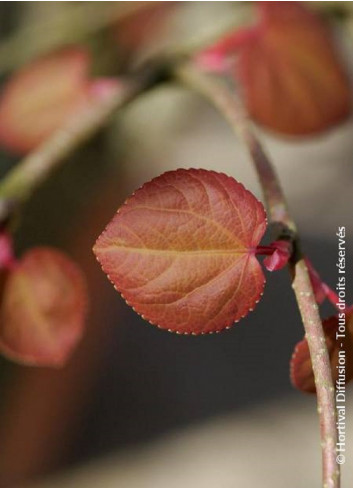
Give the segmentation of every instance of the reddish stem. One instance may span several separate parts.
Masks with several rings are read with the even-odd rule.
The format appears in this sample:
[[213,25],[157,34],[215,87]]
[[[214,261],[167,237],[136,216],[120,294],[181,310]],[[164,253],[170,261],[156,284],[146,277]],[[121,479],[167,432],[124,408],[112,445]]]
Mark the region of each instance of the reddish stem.
[[335,291],[330,288],[321,278],[319,274],[312,264],[310,260],[306,257],[305,262],[307,266],[310,278],[313,288],[317,302],[320,304],[326,299],[338,310],[340,311],[337,304],[341,302],[338,296]]
[[326,293],[326,296],[327,298],[335,308],[339,311],[341,311],[338,307],[337,305],[340,301],[338,295],[325,283],[323,283],[323,287]]
[[12,237],[7,232],[3,232],[0,236],[0,270],[12,270],[17,263],[17,260],[13,252],[13,246]]
[[287,265],[293,251],[293,247],[291,241],[285,240],[278,240],[267,246],[257,246],[255,253],[259,255],[267,255],[263,262],[264,265],[270,272],[282,269],[283,267]]
[[260,255],[272,255],[276,249],[276,248],[271,245],[267,245],[269,246],[258,246],[256,247],[255,254]]

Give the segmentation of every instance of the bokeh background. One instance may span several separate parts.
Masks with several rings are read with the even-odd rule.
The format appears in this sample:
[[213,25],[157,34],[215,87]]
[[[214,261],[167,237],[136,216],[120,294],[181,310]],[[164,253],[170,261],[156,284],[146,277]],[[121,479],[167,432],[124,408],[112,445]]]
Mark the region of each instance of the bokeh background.
[[[79,149],[35,194],[27,204],[16,234],[17,253],[37,244],[53,245],[67,251],[83,267],[89,283],[90,307],[85,338],[63,370],[24,368],[0,358],[0,481],[2,486],[127,487],[320,487],[320,443],[315,398],[295,391],[289,383],[289,360],[295,344],[304,334],[286,270],[267,275],[265,294],[255,311],[228,332],[204,337],[183,337],[158,330],[141,319],[120,298],[101,271],[91,251],[93,243],[125,198],[143,183],[164,171],[181,167],[200,167],[225,172],[239,180],[261,199],[261,193],[248,156],[220,116],[205,101],[179,87],[167,85],[140,97],[117,115],[91,141]],[[246,21],[252,14],[252,3],[232,2],[0,2],[0,76],[4,82],[11,72],[36,55],[66,43],[86,44],[93,53],[96,74],[119,74],[151,54],[185,49]],[[304,248],[327,283],[336,284],[337,226],[347,226],[348,276],[352,277],[353,249],[352,197],[353,124],[351,120],[318,137],[288,140],[257,129],[277,169],[302,236]],[[347,70],[353,71],[353,2],[316,2],[312,6],[332,21]],[[349,412],[347,426],[347,460],[343,470],[343,486],[353,485],[353,432]],[[120,23],[116,20],[122,11],[133,10],[146,3],[142,16]],[[18,160],[1,149],[0,177]],[[352,389],[348,388],[347,410],[353,402]],[[352,303],[351,281],[347,291]]]

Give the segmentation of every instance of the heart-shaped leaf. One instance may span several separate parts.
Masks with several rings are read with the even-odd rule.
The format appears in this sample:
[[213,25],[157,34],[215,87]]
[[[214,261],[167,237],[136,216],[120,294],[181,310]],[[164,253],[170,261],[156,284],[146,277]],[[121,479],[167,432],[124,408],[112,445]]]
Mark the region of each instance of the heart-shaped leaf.
[[231,177],[211,171],[191,169],[168,172],[156,178],[139,189],[119,210],[95,244],[94,252],[109,278],[128,303],[137,312],[151,323],[174,332],[199,334],[219,331],[230,326],[252,310],[262,294],[264,283],[264,275],[255,255],[255,250],[264,233],[266,226],[266,218],[263,206],[253,195]]
[[1,319],[0,328],[0,351],[6,356],[20,363],[39,366],[59,366],[63,365],[81,337],[83,331],[86,306],[87,301],[85,284],[81,271],[73,261],[57,250],[45,247],[40,247],[29,250],[9,274],[4,287],[0,315]]
[[55,131],[78,112],[113,89],[115,84],[112,80],[92,81],[88,78],[91,61],[87,50],[75,47],[71,47],[47,55],[33,62],[15,74],[4,88],[0,102],[0,143],[13,152],[21,154],[29,152],[50,136]]
[[306,135],[324,130],[345,119],[351,112],[351,93],[349,81],[337,54],[330,31],[320,18],[299,2],[256,2],[259,18],[257,25],[233,33],[199,55],[198,60],[202,65],[211,69],[229,68],[229,59],[238,55],[235,71],[236,78],[240,80],[248,111],[254,120],[271,129],[289,135]]
[[[323,327],[331,365],[332,376],[335,384],[339,376],[338,363],[339,351],[344,352],[345,360],[345,381],[348,382],[353,378],[353,310],[341,311],[337,314],[323,321]],[[308,344],[305,338],[297,344],[291,359],[290,368],[290,374],[292,383],[296,388],[305,392],[312,393],[316,392],[314,377]],[[342,334],[339,330],[339,325],[343,325],[344,323],[345,331],[344,337],[340,336],[336,337],[337,333]]]

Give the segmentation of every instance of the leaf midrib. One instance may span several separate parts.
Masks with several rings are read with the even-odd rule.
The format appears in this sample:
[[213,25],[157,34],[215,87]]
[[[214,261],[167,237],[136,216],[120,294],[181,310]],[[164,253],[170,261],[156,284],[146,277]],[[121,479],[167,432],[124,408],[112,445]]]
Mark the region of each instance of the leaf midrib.
[[250,248],[246,249],[212,249],[190,250],[161,249],[147,248],[141,248],[126,246],[112,244],[111,246],[97,247],[94,248],[94,251],[100,253],[105,253],[111,251],[123,250],[123,251],[142,254],[167,255],[178,255],[176,256],[183,255],[210,255],[227,256],[232,255],[234,256],[250,254],[252,251]]

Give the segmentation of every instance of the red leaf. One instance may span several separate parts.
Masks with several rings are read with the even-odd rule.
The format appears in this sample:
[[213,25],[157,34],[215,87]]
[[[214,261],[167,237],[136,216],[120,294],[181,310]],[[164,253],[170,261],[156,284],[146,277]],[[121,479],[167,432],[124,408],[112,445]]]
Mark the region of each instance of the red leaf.
[[266,226],[266,218],[263,206],[253,195],[231,177],[211,171],[191,169],[168,172],[144,185],[119,210],[95,244],[94,252],[107,275],[129,305],[151,323],[174,332],[199,334],[219,331],[230,326],[252,310],[262,294],[265,279],[259,263],[255,256],[256,247],[264,233]]
[[58,52],[52,53],[33,62],[14,75],[4,89],[0,103],[0,143],[10,150],[16,153],[27,153],[36,147],[64,124],[67,120],[96,99],[106,95],[106,91],[111,91],[114,84],[111,80],[91,81],[88,76],[91,61],[89,55],[83,48],[67,48]]
[[[339,373],[337,368],[339,351],[345,351],[345,372],[346,382],[349,382],[353,377],[353,312],[346,310],[346,312],[342,311],[336,315],[329,318],[323,321],[323,327],[330,360],[333,379],[335,384]],[[290,374],[292,383],[297,389],[314,394],[316,391],[313,372],[307,340],[305,338],[297,344],[291,359],[290,368]],[[346,331],[344,339],[340,338],[336,339],[336,334],[339,324],[339,314],[345,314]]]
[[10,273],[5,284],[1,308],[0,345],[0,351],[7,357],[23,364],[41,366],[60,366],[64,364],[81,337],[84,325],[84,319],[87,299],[84,279],[80,270],[76,264],[62,253],[54,249],[43,247],[30,249]]
[[239,56],[236,73],[243,85],[243,91],[248,110],[253,119],[273,130],[290,135],[306,135],[324,130],[346,118],[351,111],[351,95],[348,79],[338,58],[330,32],[317,16],[298,2],[278,2],[258,2],[258,10],[260,17],[257,25],[247,29],[243,29],[222,40],[199,57],[203,65],[213,63],[213,58],[218,59],[218,65],[222,66],[221,57],[237,54]]

